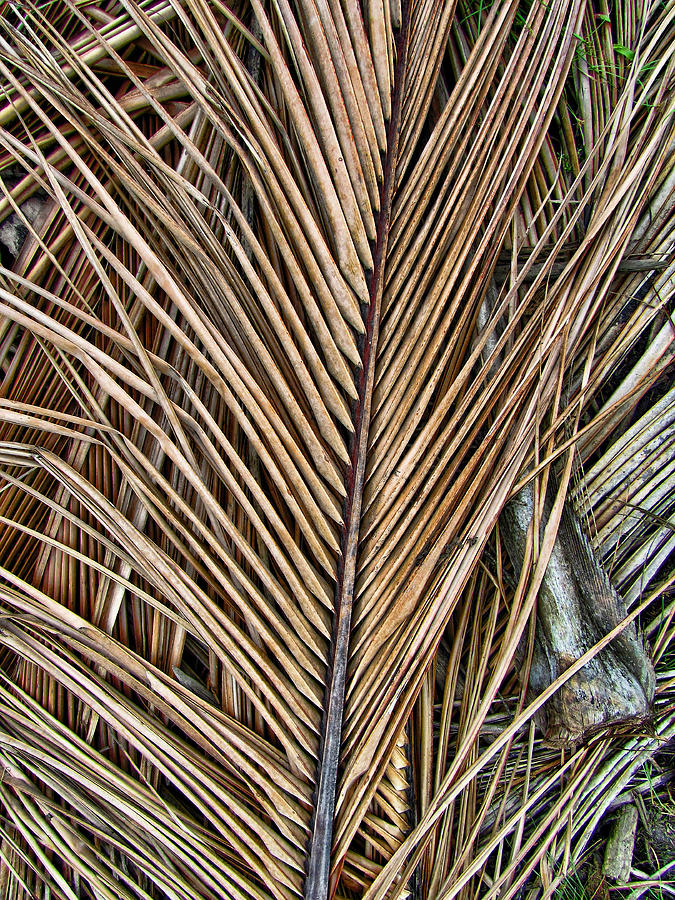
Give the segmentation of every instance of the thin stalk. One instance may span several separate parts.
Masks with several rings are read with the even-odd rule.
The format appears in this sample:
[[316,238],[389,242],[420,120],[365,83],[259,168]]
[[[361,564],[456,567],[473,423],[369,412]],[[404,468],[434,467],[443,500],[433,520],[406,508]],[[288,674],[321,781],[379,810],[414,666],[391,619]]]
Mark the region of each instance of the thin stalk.
[[408,4],[404,2],[401,26],[397,39],[397,60],[389,131],[373,270],[370,280],[370,299],[362,348],[362,365],[358,396],[354,409],[355,429],[351,449],[351,470],[349,474],[342,539],[342,550],[336,588],[335,614],[331,665],[328,678],[319,757],[315,809],[310,841],[305,896],[306,900],[323,900],[330,895],[330,867],[339,759],[342,736],[347,669],[350,652],[350,635],[360,533],[361,511],[365,479],[371,415],[386,259],[393,196],[395,186],[409,17]]

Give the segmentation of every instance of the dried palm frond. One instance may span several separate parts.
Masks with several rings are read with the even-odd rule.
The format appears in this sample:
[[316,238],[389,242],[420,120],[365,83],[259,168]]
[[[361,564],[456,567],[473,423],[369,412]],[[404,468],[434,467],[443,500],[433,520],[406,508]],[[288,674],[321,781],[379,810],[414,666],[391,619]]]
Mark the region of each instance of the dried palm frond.
[[[615,436],[648,460],[653,432],[668,446],[667,381],[672,354],[673,3],[639,3],[614,10],[576,0],[496,3],[305,0],[113,0],[104,2],[6,3],[1,16],[0,216],[19,236],[0,271],[0,647],[1,875],[6,896],[226,898],[513,896],[537,866],[549,893],[591,833],[596,811],[616,794],[654,738],[606,728],[586,745],[560,751],[544,745],[533,720],[551,696],[641,614],[662,660],[674,621],[655,579],[671,580],[666,537],[650,530],[673,517],[658,486],[670,477],[663,453],[658,477],[633,467],[640,485],[618,500],[601,473],[622,472]],[[537,624],[536,602],[574,472],[581,509],[596,516],[598,545],[628,603],[628,615],[534,698],[527,694],[527,668]],[[504,557],[502,508],[524,485],[532,485],[533,522],[516,565]],[[657,669],[654,733],[667,737],[673,727],[672,681]],[[632,507],[649,511],[621,542],[618,523]],[[633,559],[643,535],[659,547]],[[544,518],[548,482],[557,488]]]

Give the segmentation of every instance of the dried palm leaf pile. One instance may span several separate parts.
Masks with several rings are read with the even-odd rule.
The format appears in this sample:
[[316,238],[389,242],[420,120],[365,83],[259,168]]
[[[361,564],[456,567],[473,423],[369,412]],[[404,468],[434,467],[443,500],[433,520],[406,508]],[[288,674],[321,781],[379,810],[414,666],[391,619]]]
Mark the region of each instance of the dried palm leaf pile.
[[[3,898],[239,900],[453,898],[551,895],[594,840],[606,811],[670,776],[649,762],[675,733],[675,318],[675,2],[592,0],[185,0],[9,0],[0,11],[0,683],[0,892]],[[550,587],[560,551],[562,579]]]

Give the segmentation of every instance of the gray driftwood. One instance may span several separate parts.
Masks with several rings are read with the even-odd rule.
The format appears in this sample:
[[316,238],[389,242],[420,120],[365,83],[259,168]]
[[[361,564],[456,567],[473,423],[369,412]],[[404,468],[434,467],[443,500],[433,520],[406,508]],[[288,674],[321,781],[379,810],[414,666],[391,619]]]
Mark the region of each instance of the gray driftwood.
[[[599,563],[570,506],[566,503],[555,545],[538,596],[534,649],[528,688],[530,699],[538,695],[585,653],[626,617],[626,606]],[[566,682],[545,705],[539,721],[547,743],[557,747],[580,743],[597,731],[619,723],[642,722],[650,716],[655,684],[654,668],[641,638],[632,622],[612,642]],[[533,515],[533,490],[528,485],[507,506],[501,519],[501,534],[515,569],[520,570],[524,556],[527,530]]]
[[[20,204],[20,214],[13,212],[10,206],[0,222],[0,256],[6,264],[11,265],[18,257],[26,240],[30,225],[35,225],[38,220],[45,210],[47,199],[43,191],[38,191]],[[25,174],[19,167],[9,167],[0,174],[0,200],[4,199],[5,194],[20,183]]]
[[608,839],[605,851],[603,865],[603,873],[606,877],[619,884],[625,884],[629,879],[632,864],[635,840],[638,821],[638,810],[633,804],[627,804],[619,810]]

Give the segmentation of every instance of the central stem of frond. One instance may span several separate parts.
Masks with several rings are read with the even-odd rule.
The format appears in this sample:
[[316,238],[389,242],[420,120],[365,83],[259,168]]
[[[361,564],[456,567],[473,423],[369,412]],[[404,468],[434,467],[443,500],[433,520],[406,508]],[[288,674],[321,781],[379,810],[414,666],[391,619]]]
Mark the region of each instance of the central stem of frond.
[[409,23],[408,3],[403,3],[401,24],[396,43],[397,59],[392,98],[392,113],[389,125],[373,271],[370,278],[370,299],[366,317],[366,330],[361,348],[362,366],[358,394],[353,410],[355,427],[351,448],[351,468],[345,505],[341,547],[342,551],[335,594],[335,612],[331,665],[328,679],[318,766],[313,825],[310,840],[308,867],[305,889],[305,900],[327,900],[334,892],[342,861],[333,862],[333,878],[331,883],[331,857],[342,733],[354,590],[357,568],[362,499],[365,481],[369,433],[387,249],[398,154]]

